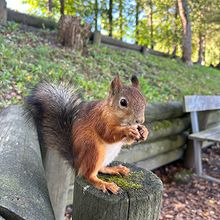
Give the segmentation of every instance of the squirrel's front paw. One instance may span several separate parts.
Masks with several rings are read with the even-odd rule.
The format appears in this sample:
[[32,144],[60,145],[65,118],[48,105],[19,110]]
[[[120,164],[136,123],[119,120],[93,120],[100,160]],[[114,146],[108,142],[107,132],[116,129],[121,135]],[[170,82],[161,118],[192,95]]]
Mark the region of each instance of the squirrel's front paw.
[[137,128],[141,137],[139,138],[142,140],[146,140],[148,136],[149,133],[147,128],[143,125],[138,125],[138,128]]
[[125,133],[126,137],[133,140],[137,140],[138,141],[141,137],[141,135],[137,128],[138,127],[132,126],[128,126],[130,127],[125,128]]

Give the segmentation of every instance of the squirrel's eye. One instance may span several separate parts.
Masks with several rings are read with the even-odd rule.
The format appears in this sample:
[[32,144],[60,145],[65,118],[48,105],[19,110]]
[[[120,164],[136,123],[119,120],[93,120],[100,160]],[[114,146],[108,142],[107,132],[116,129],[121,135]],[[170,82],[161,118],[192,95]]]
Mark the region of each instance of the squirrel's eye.
[[122,98],[120,101],[120,105],[123,107],[127,107],[128,105],[128,103],[126,99]]

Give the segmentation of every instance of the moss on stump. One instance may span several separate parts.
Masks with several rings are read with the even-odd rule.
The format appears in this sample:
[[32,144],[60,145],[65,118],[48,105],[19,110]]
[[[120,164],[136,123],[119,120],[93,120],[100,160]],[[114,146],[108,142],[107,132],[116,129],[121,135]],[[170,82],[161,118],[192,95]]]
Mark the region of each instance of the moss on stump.
[[107,175],[100,174],[100,178],[108,182],[114,182],[120,186],[122,190],[122,192],[116,195],[105,193],[95,188],[90,184],[82,177],[77,177],[75,181],[74,191],[73,212],[73,220],[98,220],[102,219],[107,220],[156,220],[159,218],[162,196],[162,190],[163,188],[162,183],[158,177],[151,172],[127,163],[114,162],[111,166],[121,164],[131,169],[131,173],[127,177],[123,176],[119,176]]

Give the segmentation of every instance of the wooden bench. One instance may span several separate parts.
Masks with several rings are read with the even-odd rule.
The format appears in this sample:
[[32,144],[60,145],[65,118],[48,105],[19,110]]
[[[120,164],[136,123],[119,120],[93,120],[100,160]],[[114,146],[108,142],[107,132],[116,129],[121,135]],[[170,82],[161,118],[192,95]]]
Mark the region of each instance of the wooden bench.
[[193,139],[194,153],[194,157],[196,173],[197,175],[206,179],[220,183],[220,180],[205,174],[202,167],[202,158],[201,154],[202,148],[202,142],[205,141],[209,141],[214,142],[218,144],[220,143],[220,126],[218,126],[208,129],[201,131],[200,131],[199,127],[198,112],[203,111],[216,110],[220,109],[220,96],[199,96],[193,95],[195,96],[185,96],[184,99],[184,111],[186,112],[190,112],[191,121],[192,125],[192,132],[193,132],[189,137],[192,141]]

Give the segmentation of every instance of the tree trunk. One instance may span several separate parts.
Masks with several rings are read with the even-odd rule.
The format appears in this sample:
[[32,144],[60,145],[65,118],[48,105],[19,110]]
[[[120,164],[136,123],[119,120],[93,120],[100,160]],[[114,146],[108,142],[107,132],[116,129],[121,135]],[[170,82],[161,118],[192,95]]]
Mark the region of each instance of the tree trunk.
[[153,5],[152,0],[150,0],[149,4],[150,4],[149,20],[150,32],[150,45],[151,49],[154,49],[154,43],[153,36],[154,38],[153,33]]
[[52,12],[53,4],[53,0],[48,0],[48,6],[49,12]]
[[95,14],[95,31],[99,30],[98,29],[98,0],[95,0],[94,10]]
[[119,0],[119,17],[120,25],[119,23],[120,33],[120,40],[122,40],[123,36],[123,0]]
[[109,24],[109,36],[112,37],[113,27],[113,13],[112,15],[113,11],[113,0],[109,0],[109,8],[108,12]]
[[60,14],[63,15],[64,15],[65,5],[65,0],[60,0]]
[[192,65],[191,57],[192,53],[191,33],[191,23],[190,19],[188,6],[187,4],[187,0],[178,0],[178,4],[179,12],[182,24],[183,31],[182,42],[182,60],[188,64],[188,65]]
[[205,38],[202,32],[200,30],[199,35],[199,48],[198,55],[198,59],[197,63],[201,65],[204,60],[204,40]]
[[135,37],[136,39],[135,43],[138,44],[139,32],[139,11],[140,5],[136,0],[136,11],[135,20],[136,30],[135,34],[136,36]]
[[177,43],[178,45],[177,40],[178,36],[177,35],[178,26],[177,26],[178,10],[178,4],[177,0],[176,0],[175,7],[174,23],[174,33],[173,42],[173,46],[172,57],[176,57],[177,47]]

